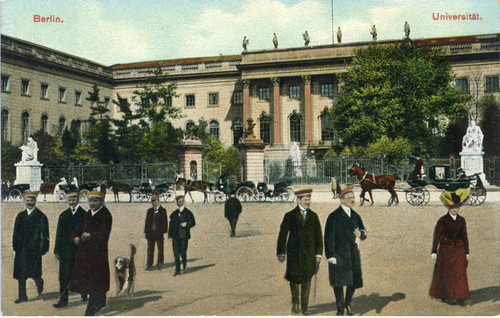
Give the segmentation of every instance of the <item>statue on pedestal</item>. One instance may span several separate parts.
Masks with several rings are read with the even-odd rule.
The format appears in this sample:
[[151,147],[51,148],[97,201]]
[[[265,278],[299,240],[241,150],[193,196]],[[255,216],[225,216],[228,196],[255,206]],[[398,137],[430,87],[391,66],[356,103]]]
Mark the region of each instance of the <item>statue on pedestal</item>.
[[408,21],[405,21],[404,30],[405,34],[405,38],[406,37],[408,38],[410,34],[410,27],[408,23],[406,22]]
[[475,120],[470,121],[470,122],[465,135],[462,140],[462,151],[467,152],[480,152],[482,149],[482,142],[484,136],[479,126],[477,126]]
[[278,39],[276,33],[272,33],[274,34],[273,39],[274,48],[276,48],[277,50],[278,46]]
[[338,43],[341,43],[342,39],[342,32],[340,26],[339,26],[337,30],[337,39]]
[[256,125],[253,121],[252,117],[251,119],[250,117],[247,121],[248,124],[247,127],[244,132],[244,138],[255,139],[256,137],[254,134],[254,128]]
[[305,31],[304,35],[303,33],[303,38],[305,42],[304,45],[307,47],[310,42],[310,38],[307,31]]
[[247,51],[247,47],[249,43],[249,41],[245,35],[242,43],[243,48],[245,52]]
[[37,142],[33,140],[31,136],[29,136],[26,145],[23,145],[18,148],[22,150],[22,156],[21,160],[22,162],[29,161],[37,162],[38,160],[37,155],[38,151]]

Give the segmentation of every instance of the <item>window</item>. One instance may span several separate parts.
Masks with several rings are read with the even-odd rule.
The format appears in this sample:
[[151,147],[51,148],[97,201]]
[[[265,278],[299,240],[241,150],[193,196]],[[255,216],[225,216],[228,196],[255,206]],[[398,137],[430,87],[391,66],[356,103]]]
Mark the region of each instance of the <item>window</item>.
[[300,116],[297,114],[293,114],[290,118],[290,141],[293,142],[299,142],[300,144],[300,133],[301,135],[300,128]]
[[486,93],[498,92],[500,91],[499,82],[499,77],[497,76],[487,76],[486,79]]
[[41,131],[44,133],[48,133],[48,117],[45,113],[43,116],[42,114],[41,121]]
[[260,138],[266,143],[270,143],[270,117],[266,116],[262,116],[260,120]]
[[168,107],[172,107],[172,96],[169,96],[165,97],[165,106]]
[[29,85],[30,81],[28,80],[22,79],[21,82],[21,95],[24,96],[29,96]]
[[243,92],[241,91],[235,91],[233,95],[233,103],[236,104],[242,104],[243,102]]
[[24,144],[29,136],[30,127],[29,116],[29,115],[27,112],[23,112],[25,113],[22,113],[21,130],[22,141]]
[[210,133],[214,138],[219,139],[220,135],[219,134],[219,124],[216,120],[212,120],[209,124],[209,127]]
[[10,90],[10,76],[5,75],[1,75],[1,91],[4,92],[9,92]]
[[214,106],[219,104],[219,102],[218,93],[209,93],[209,106]]
[[468,78],[459,78],[455,79],[455,84],[456,88],[460,90],[462,93],[467,94],[469,93],[469,87]]
[[141,97],[141,104],[142,108],[146,108],[150,107],[151,103],[151,100],[149,98]]
[[259,100],[269,100],[270,98],[270,88],[268,87],[262,87],[264,88],[259,88]]
[[1,129],[2,141],[7,141],[8,139],[8,134],[9,114],[8,110],[4,109],[3,109],[1,113]]
[[190,133],[191,131],[195,129],[195,125],[193,121],[188,121],[186,124],[186,132]]
[[195,95],[189,94],[191,95],[186,95],[186,107],[194,107],[195,105]]
[[62,134],[65,128],[65,119],[64,117],[60,117],[59,122],[59,133]]
[[104,102],[105,108],[108,109],[109,109],[110,105],[110,99],[109,97],[105,97]]
[[41,99],[48,99],[48,84],[43,84],[42,82],[41,87]]
[[79,135],[81,135],[81,121],[79,120],[73,120],[71,123],[71,130],[76,132]]
[[289,97],[295,99],[301,98],[300,97],[300,86],[296,85],[298,86],[290,86],[289,89]]
[[75,105],[81,106],[82,105],[81,92],[77,91],[75,91]]
[[233,122],[233,131],[234,145],[237,145],[239,142],[240,138],[244,137],[243,136],[243,121],[242,119],[238,117]]
[[59,90],[59,102],[65,102],[66,100],[66,89],[60,87]]
[[333,85],[331,84],[322,84],[321,87],[321,96],[324,97],[329,97],[333,96]]
[[321,140],[324,141],[333,141],[335,137],[335,134],[332,117],[326,114],[322,116],[321,117]]

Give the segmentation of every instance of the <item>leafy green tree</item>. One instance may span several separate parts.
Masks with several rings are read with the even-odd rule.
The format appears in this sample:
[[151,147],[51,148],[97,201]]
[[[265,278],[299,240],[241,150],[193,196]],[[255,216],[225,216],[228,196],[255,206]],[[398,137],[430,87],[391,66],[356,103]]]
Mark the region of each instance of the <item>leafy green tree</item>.
[[2,166],[1,164],[2,181],[11,181],[11,184],[16,178],[16,169],[14,164],[20,161],[22,156],[22,151],[17,147],[13,145],[7,141],[2,141],[1,146],[1,160]]
[[457,157],[462,150],[462,137],[465,135],[468,124],[467,119],[467,112],[461,112],[456,116],[452,117],[446,129],[445,135],[441,142],[440,152],[439,155],[447,157],[448,156],[453,155]]
[[482,119],[479,125],[480,126],[484,136],[483,143],[483,149],[486,156],[500,156],[500,106],[493,95],[486,95],[481,102],[481,109],[483,109],[483,114]]
[[364,154],[371,155],[387,155],[389,159],[393,160],[398,161],[405,159],[407,154],[412,150],[411,143],[407,138],[399,137],[392,139],[386,136],[382,136],[379,140],[369,145]]
[[169,122],[156,122],[151,125],[151,127],[145,129],[145,132],[140,146],[142,150],[142,160],[147,162],[164,161],[177,161],[178,157],[178,151],[177,146],[182,136],[182,131],[173,127]]
[[439,138],[443,133],[442,126],[433,125],[433,120],[441,115],[449,116],[464,108],[467,97],[462,94],[450,84],[453,78],[451,68],[438,52],[409,45],[373,45],[368,48],[357,51],[348,72],[341,76],[343,87],[337,104],[330,111],[333,117],[334,126],[341,133],[343,146],[352,149],[359,147],[365,148],[377,142],[384,136],[392,140],[400,137],[411,141],[412,151],[422,154],[436,153]]
[[121,161],[138,162],[144,157],[142,144],[145,131],[145,129],[141,127],[136,123],[140,116],[139,114],[134,113],[128,100],[117,94],[117,99],[112,101],[119,109],[122,115],[120,119],[113,119],[113,123],[115,127],[114,133],[118,144],[118,156]]
[[61,159],[56,152],[56,141],[57,139],[45,132],[39,129],[32,137],[37,143],[39,149],[38,154],[38,161],[44,164],[44,166],[50,166],[59,165],[62,163]]

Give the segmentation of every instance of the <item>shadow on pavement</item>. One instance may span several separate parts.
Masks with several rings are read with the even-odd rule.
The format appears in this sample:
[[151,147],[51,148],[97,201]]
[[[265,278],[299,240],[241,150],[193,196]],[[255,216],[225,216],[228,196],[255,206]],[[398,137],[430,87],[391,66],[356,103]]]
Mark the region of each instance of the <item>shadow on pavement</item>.
[[138,308],[144,307],[144,305],[150,302],[157,301],[163,297],[160,294],[165,292],[147,290],[143,290],[141,291],[135,292],[133,296],[125,296],[109,297],[107,300],[107,306],[98,312],[98,315],[113,315],[122,314]]
[[[354,298],[352,305],[353,311],[355,315],[363,315],[373,310],[375,310],[377,314],[381,313],[384,307],[386,307],[390,302],[394,302],[405,299],[406,295],[403,293],[395,293],[391,296],[381,296],[377,293],[372,293],[370,296],[362,295]],[[311,307],[311,314],[317,314],[332,313],[332,316],[336,311],[336,305],[334,301],[333,302],[321,304]]]
[[496,302],[500,300],[500,286],[494,286],[490,287],[487,287],[471,291],[470,293],[471,299],[471,305],[492,300]]
[[207,264],[209,265],[204,265],[193,267],[187,267],[185,271],[186,274],[198,271],[206,268],[215,266],[215,264]]
[[[169,262],[171,263],[166,263],[162,264],[161,269],[174,268],[175,266],[175,262]],[[199,260],[202,258],[190,258],[192,259],[188,259],[187,262],[188,263],[194,262]]]
[[247,237],[252,236],[256,236],[261,235],[261,232],[256,230],[245,230],[241,231],[237,231],[236,234],[236,238]]

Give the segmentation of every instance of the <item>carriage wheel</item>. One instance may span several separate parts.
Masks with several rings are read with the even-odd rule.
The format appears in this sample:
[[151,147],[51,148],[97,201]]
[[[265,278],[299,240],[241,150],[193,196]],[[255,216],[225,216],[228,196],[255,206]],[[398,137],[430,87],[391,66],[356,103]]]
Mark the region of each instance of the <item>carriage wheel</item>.
[[215,192],[214,190],[214,201],[218,203],[222,203],[226,201],[227,197],[225,193],[221,191],[216,190]]
[[413,188],[410,190],[406,191],[406,199],[409,204],[413,206],[416,206],[425,205],[429,202],[430,196],[429,192],[427,189],[421,188]]
[[173,202],[175,201],[176,193],[174,190],[170,189],[166,190],[162,193],[161,196],[162,197],[164,202]]
[[487,193],[485,188],[483,187],[475,187],[471,189],[470,195],[468,203],[469,205],[476,206],[480,205],[485,201]]
[[56,200],[61,201],[66,201],[67,197],[67,196],[66,192],[65,192],[61,190],[62,191],[56,191],[58,192],[54,193],[56,197]]
[[135,190],[133,191],[132,192],[132,202],[141,202],[142,200],[142,196],[143,196],[141,192],[136,190]]
[[162,196],[166,191],[166,189],[162,188],[157,188],[159,189],[155,189],[154,194],[156,196]]
[[18,202],[20,202],[22,199],[22,194],[20,190],[16,189],[12,189],[9,193],[8,198],[9,201]]
[[253,190],[251,188],[244,186],[238,189],[236,193],[237,198],[242,202],[245,202],[252,201],[254,198]]
[[264,192],[258,192],[255,196],[256,200],[260,202],[264,202],[266,201],[266,197]]
[[87,202],[88,198],[88,193],[90,192],[86,189],[83,189],[79,191],[79,200],[82,202]]

